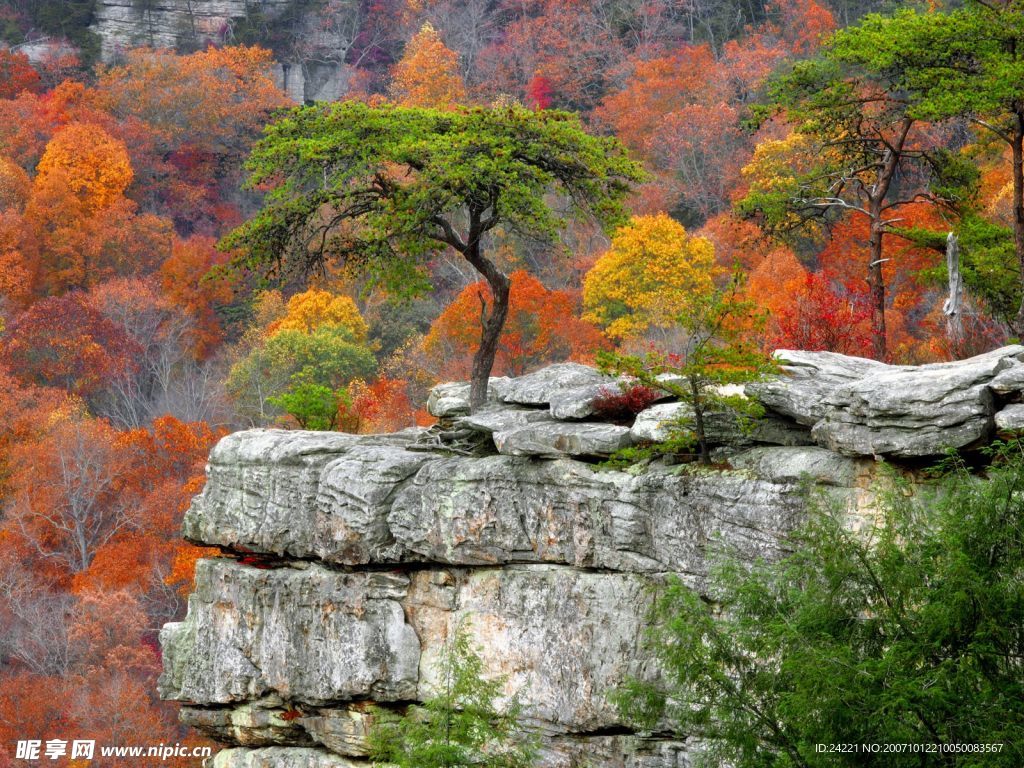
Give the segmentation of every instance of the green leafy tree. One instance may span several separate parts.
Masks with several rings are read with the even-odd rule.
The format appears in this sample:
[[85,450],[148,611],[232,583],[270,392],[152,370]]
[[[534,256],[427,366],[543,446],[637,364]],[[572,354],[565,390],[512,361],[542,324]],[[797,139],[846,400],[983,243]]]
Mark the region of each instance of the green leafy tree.
[[519,722],[520,707],[516,701],[509,702],[499,713],[496,705],[504,683],[502,679],[484,680],[483,662],[471,643],[465,627],[459,627],[450,643],[443,651],[440,666],[440,683],[435,695],[402,716],[377,708],[370,736],[371,758],[401,768],[528,768],[536,763],[537,755],[536,740],[523,732]]
[[[889,492],[883,493],[879,521],[870,531],[850,531],[843,514],[816,497],[807,521],[788,541],[789,555],[776,563],[743,564],[724,553],[713,570],[707,600],[675,581],[657,598],[649,638],[664,673],[659,684],[632,682],[616,694],[621,709],[646,727],[668,722],[685,732],[709,736],[708,764],[741,768],[843,766],[1020,766],[1024,759],[1024,447],[1015,442],[998,447],[984,477],[973,476],[962,463],[953,462],[942,479],[915,494],[893,474]],[[936,745],[934,752],[856,753],[819,752],[816,744]]]
[[576,116],[553,110],[534,111],[516,107],[451,111],[346,102],[299,108],[269,127],[248,161],[249,186],[269,189],[263,210],[224,239],[223,247],[244,249],[234,266],[271,271],[315,268],[330,260],[358,266],[395,293],[410,295],[427,289],[424,266],[435,253],[451,247],[489,283],[493,299],[482,311],[482,336],[472,367],[471,405],[476,408],[485,401],[489,376],[509,306],[510,279],[488,255],[489,233],[500,225],[505,233],[552,241],[565,223],[563,208],[592,216],[609,229],[626,220],[622,202],[632,183],[643,178],[642,168],[629,159],[617,139],[587,136]]
[[[330,324],[318,327],[311,332],[288,329],[279,331],[265,339],[257,335],[249,340],[250,348],[229,371],[226,387],[238,413],[255,424],[262,425],[272,421],[282,408],[286,412],[300,400],[308,405],[318,400],[323,390],[334,392],[354,380],[371,378],[377,365],[374,355],[369,347],[356,341],[350,329],[345,326]],[[326,429],[331,427],[310,427]]]
[[[947,13],[904,10],[891,17],[872,15],[862,21],[856,44],[840,39],[842,50],[859,65],[889,74],[908,106],[908,114],[916,119],[937,121],[957,117],[966,118],[1010,149],[1012,160],[1012,201],[1014,246],[1018,281],[1024,286],[1024,6],[1017,0],[968,0],[961,7]],[[1013,324],[1018,334],[1024,335],[1024,292]]]
[[[875,58],[878,36],[872,20],[837,32],[814,59],[800,62],[770,84],[770,106],[755,110],[758,121],[779,113],[795,125],[795,135],[786,141],[765,141],[744,173],[751,179],[750,191],[737,207],[742,214],[759,216],[767,230],[784,237],[813,230],[825,230],[842,217],[862,218],[869,234],[864,270],[871,302],[873,355],[884,360],[887,353],[885,263],[885,240],[904,219],[906,206],[923,202],[951,205],[958,202],[944,194],[953,191],[945,178],[963,171],[955,156],[928,142],[926,133],[917,130],[918,123],[927,117],[920,109],[919,99],[907,93],[903,71]],[[906,35],[898,35],[888,46],[904,45]]]
[[[668,353],[653,351],[640,356],[609,352],[598,353],[598,362],[603,370],[631,376],[647,387],[668,393],[690,407],[674,426],[667,448],[697,447],[702,463],[710,463],[707,420],[709,413],[727,412],[737,415],[742,422],[764,414],[757,402],[728,387],[755,380],[773,369],[771,358],[755,344],[756,330],[765,322],[755,303],[744,298],[742,273],[736,272],[725,286],[706,293],[693,295],[684,310],[674,318],[684,337],[678,352]],[[643,449],[626,449],[626,453],[613,458],[624,459],[643,458]]]
[[335,390],[323,385],[306,382],[302,382],[294,385],[281,395],[268,397],[270,404],[279,408],[293,417],[302,429],[326,431],[335,429],[341,407],[348,404],[349,399],[345,390]]

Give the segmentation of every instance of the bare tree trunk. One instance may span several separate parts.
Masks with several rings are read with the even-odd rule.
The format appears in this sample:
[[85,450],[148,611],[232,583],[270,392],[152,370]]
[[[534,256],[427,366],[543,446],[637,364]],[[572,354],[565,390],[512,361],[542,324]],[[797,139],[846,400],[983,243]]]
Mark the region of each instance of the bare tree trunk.
[[[1020,281],[1024,286],[1024,113],[1019,113],[1015,116],[1012,131],[1009,137],[1012,151],[1013,216],[1014,242],[1020,273]],[[1013,325],[1014,332],[1020,337],[1024,337],[1024,297]]]
[[951,231],[947,238],[946,258],[949,288],[949,296],[943,306],[943,312],[946,316],[947,334],[951,348],[955,350],[959,349],[963,334],[963,326],[961,312],[963,300],[963,289],[962,276],[960,270],[959,245],[956,235]]
[[884,233],[880,224],[881,213],[875,211],[876,203],[872,200],[871,223],[870,221],[871,232],[869,244],[868,282],[870,298],[872,338],[872,353],[877,360],[885,360],[887,353],[887,335],[885,313],[885,287],[883,273],[883,241]]
[[706,465],[710,464],[710,454],[708,448],[704,420],[704,407],[701,395],[701,389],[696,376],[690,376],[690,383],[691,393],[693,400],[691,404],[694,412],[694,431],[697,439],[700,463]]

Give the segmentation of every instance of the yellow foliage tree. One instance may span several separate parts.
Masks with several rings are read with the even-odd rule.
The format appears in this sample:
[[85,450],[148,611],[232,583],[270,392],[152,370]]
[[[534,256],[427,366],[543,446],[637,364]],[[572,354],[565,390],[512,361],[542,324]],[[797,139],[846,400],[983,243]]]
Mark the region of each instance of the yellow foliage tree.
[[464,83],[458,68],[458,55],[444,45],[435,29],[427,22],[408,42],[402,58],[394,67],[390,94],[400,105],[414,107],[427,107],[449,109],[465,101],[466,95]]
[[600,257],[585,277],[583,295],[586,319],[602,327],[610,338],[621,341],[639,338],[652,331],[671,329],[695,296],[707,295],[712,291],[716,270],[713,245],[708,239],[688,235],[684,227],[664,213],[635,217],[613,237],[610,249]]
[[56,171],[62,172],[69,187],[79,199],[84,213],[88,215],[107,208],[122,197],[133,178],[133,172],[127,148],[123,142],[111,136],[97,124],[71,123],[57,133],[49,142],[37,167],[37,184],[43,181]]
[[267,337],[284,330],[293,330],[310,333],[321,327],[330,325],[344,327],[350,331],[354,342],[364,344],[368,339],[369,328],[354,301],[348,296],[333,294],[329,291],[313,288],[293,296],[287,303],[282,317],[271,324],[267,329]]

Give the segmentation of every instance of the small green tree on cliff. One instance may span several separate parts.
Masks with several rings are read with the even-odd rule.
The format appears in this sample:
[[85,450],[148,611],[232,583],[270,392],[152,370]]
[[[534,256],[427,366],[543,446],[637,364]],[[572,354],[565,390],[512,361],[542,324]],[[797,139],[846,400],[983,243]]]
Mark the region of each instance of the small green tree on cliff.
[[424,268],[429,257],[449,247],[458,253],[488,282],[494,300],[481,308],[482,336],[472,367],[471,408],[485,403],[488,381],[509,306],[510,279],[488,255],[489,233],[500,227],[505,235],[552,241],[566,222],[564,210],[593,217],[608,229],[626,220],[622,202],[631,185],[645,176],[614,138],[588,136],[576,116],[558,111],[533,111],[518,107],[476,108],[451,111],[346,102],[298,108],[267,128],[248,161],[249,187],[269,190],[263,210],[224,239],[223,247],[243,249],[235,265],[266,271],[316,268],[332,261],[358,267],[391,291],[407,296],[428,289]]
[[502,679],[485,680],[482,676],[483,662],[471,643],[466,628],[460,627],[442,653],[439,685],[435,695],[400,717],[381,709],[376,710],[369,740],[371,758],[401,768],[529,768],[535,764],[537,756],[536,740],[523,733],[519,724],[519,705],[513,701],[500,713],[496,707],[503,683]]
[[[671,354],[653,350],[641,355],[625,355],[614,352],[598,353],[598,362],[603,371],[629,375],[647,387],[665,392],[688,406],[687,412],[676,420],[667,447],[696,447],[701,463],[711,463],[706,419],[710,413],[730,412],[739,417],[741,424],[764,413],[759,404],[727,386],[756,380],[775,369],[770,357],[756,344],[757,332],[763,325],[764,317],[754,303],[742,296],[743,275],[737,270],[725,285],[705,294],[693,294],[682,312],[675,317],[677,329],[683,332],[682,344]],[[645,449],[627,448],[614,458],[625,460],[641,458]]]

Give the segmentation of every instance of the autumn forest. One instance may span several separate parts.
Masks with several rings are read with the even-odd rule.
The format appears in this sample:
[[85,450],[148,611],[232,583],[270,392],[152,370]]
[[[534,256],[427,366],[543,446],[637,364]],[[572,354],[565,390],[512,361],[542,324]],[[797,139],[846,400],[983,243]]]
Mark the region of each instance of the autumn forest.
[[[161,625],[182,616],[196,559],[213,553],[180,540],[181,516],[203,483],[205,458],[218,438],[237,429],[265,426],[372,433],[432,423],[424,407],[431,386],[480,373],[481,322],[494,330],[489,373],[516,376],[553,362],[672,350],[681,337],[677,317],[728,282],[743,308],[739,331],[762,354],[780,348],[830,351],[906,364],[959,359],[994,348],[1024,333],[1024,64],[984,29],[1021,34],[1015,3],[857,0],[314,0],[292,1],[276,23],[257,12],[202,38],[177,33],[178,46],[105,47],[94,27],[95,1],[5,0],[0,12],[0,767],[17,764],[5,750],[19,738],[83,735],[119,744],[145,733],[151,741],[201,743],[155,695]],[[461,205],[462,166],[416,165],[453,123],[491,147],[549,141],[554,156],[541,179],[516,176],[476,212],[479,232],[463,242],[460,219],[428,218],[443,234],[417,240],[415,214],[443,187],[446,203]],[[332,230],[322,224],[325,201],[295,169],[327,145],[279,149],[297,125],[315,137],[326,119],[394,132],[375,157],[386,170],[405,166],[441,185],[415,194],[408,174],[366,173],[376,198]],[[344,91],[337,100],[296,112],[277,65],[303,54],[302,28],[346,37]],[[470,170],[477,178],[513,172],[496,153]],[[963,286],[951,297],[950,248]],[[405,218],[381,235],[384,212]]]

